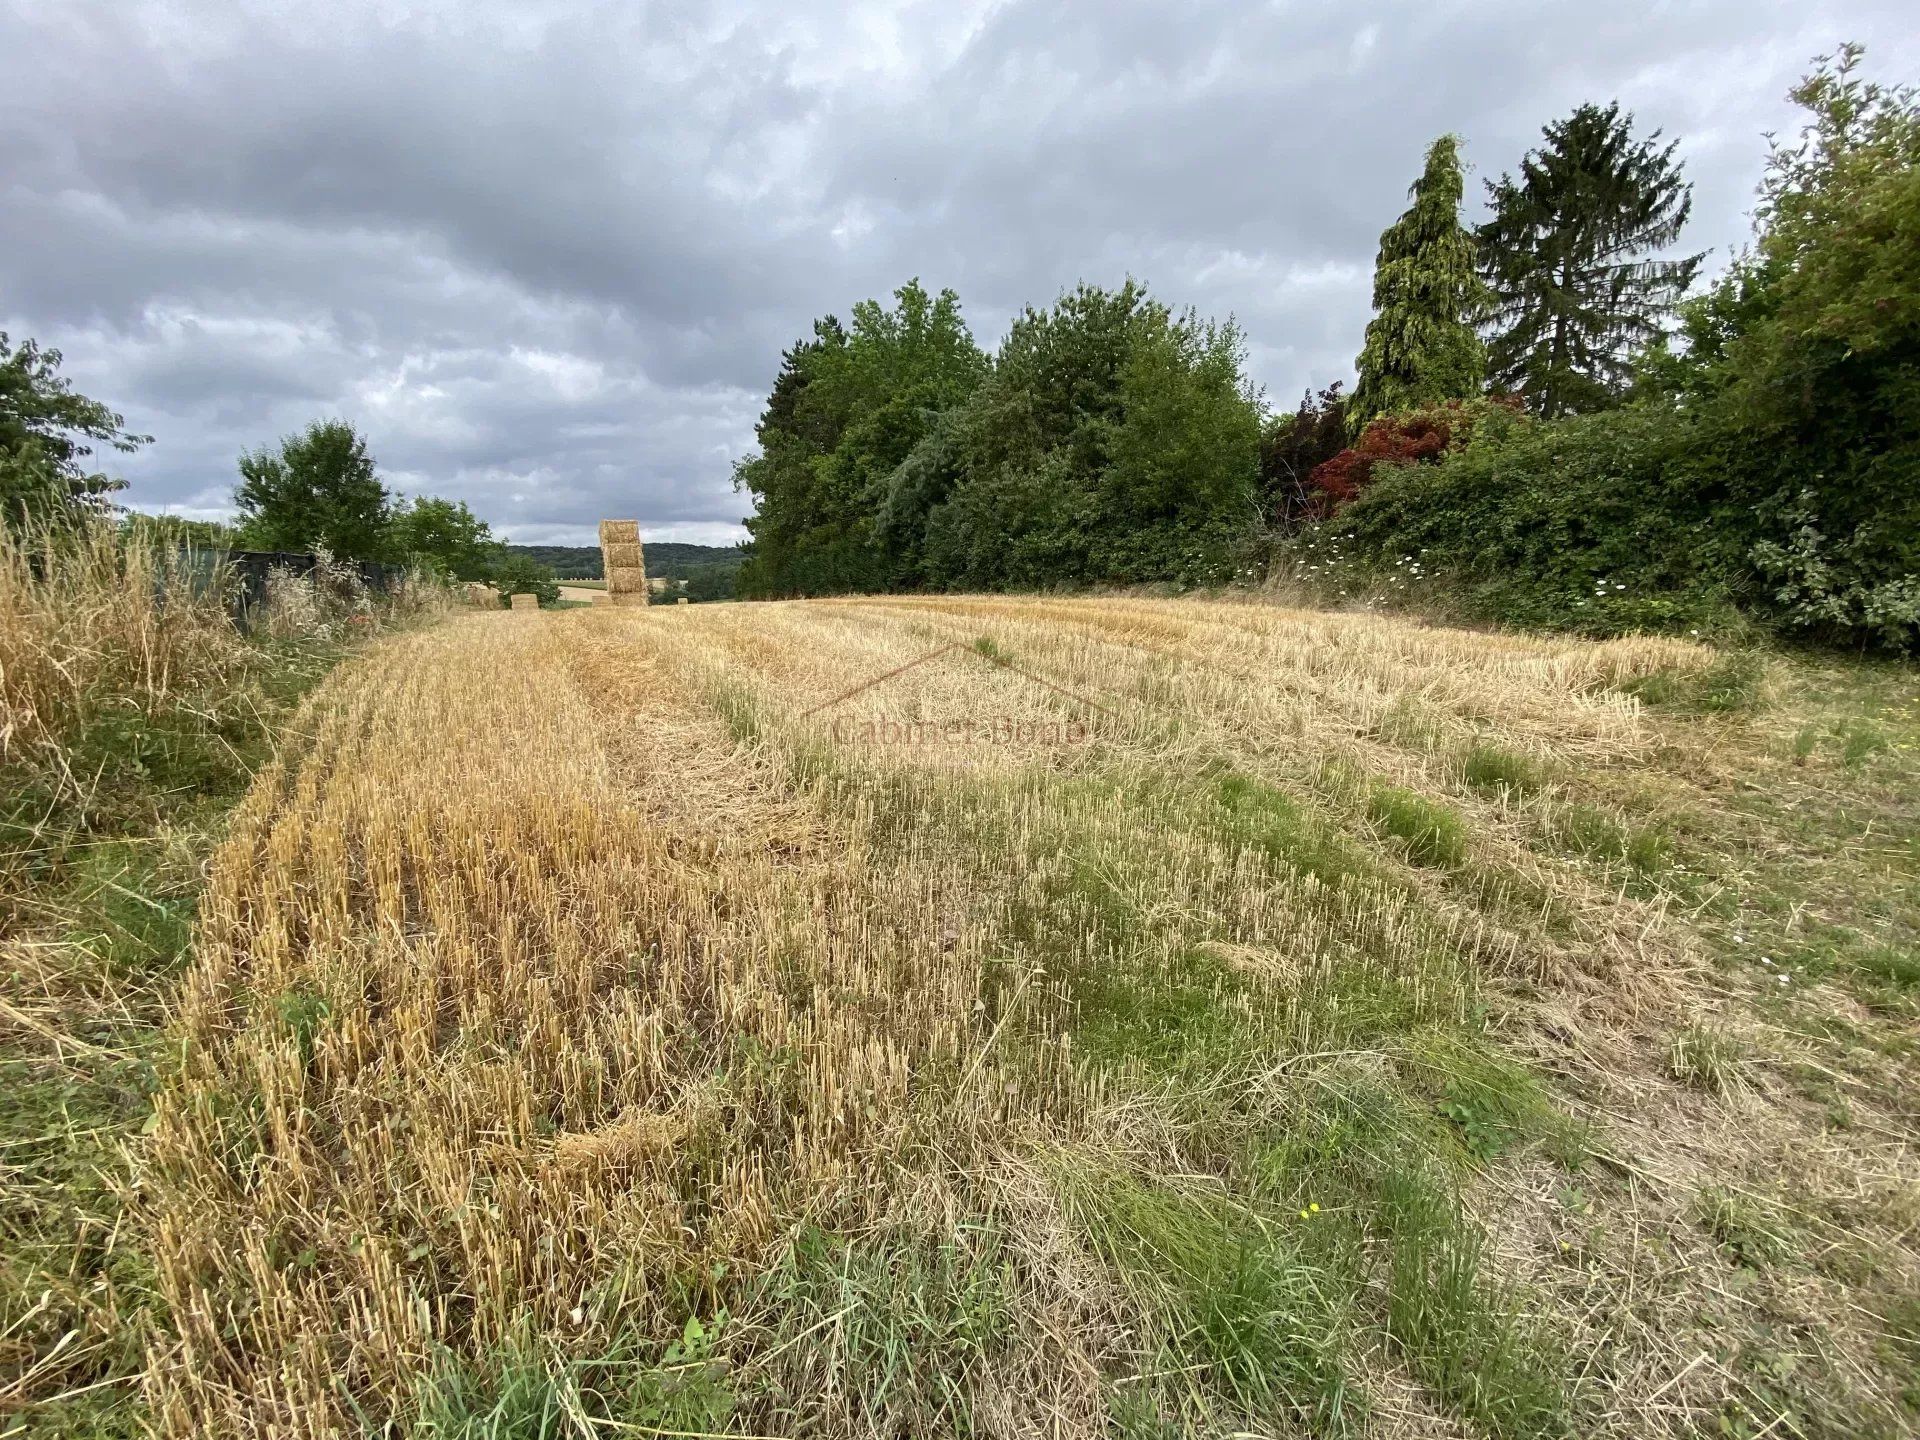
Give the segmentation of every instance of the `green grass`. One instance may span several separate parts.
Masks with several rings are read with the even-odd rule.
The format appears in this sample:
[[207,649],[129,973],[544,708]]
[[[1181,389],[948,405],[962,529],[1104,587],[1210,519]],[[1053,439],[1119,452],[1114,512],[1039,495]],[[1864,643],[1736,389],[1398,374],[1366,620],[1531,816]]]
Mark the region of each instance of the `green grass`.
[[972,648],[979,654],[988,659],[1004,665],[1010,665],[1014,662],[1011,654],[1004,649],[989,635],[981,635],[973,643]]
[[1252,849],[1289,870],[1334,887],[1374,871],[1358,847],[1324,815],[1271,783],[1238,772],[1217,773],[1212,782],[1211,807],[1194,803],[1198,822],[1231,844]]
[[1466,859],[1466,828],[1459,815],[1441,803],[1404,787],[1377,783],[1368,799],[1367,812],[1374,824],[1400,844],[1409,860],[1416,865],[1444,868],[1460,867]]
[[1314,1435],[1350,1434],[1364,1414],[1364,1402],[1348,1375],[1360,1278],[1358,1238],[1350,1223],[1316,1209],[1293,1216],[1261,1215],[1217,1194],[1190,1192],[1064,1157],[1054,1169],[1064,1205],[1087,1244],[1117,1275],[1144,1311],[1158,1320],[1160,1350],[1174,1363],[1162,1416],[1165,1421],[1223,1404],[1237,1417],[1306,1426]]
[[1535,793],[1544,787],[1546,780],[1545,768],[1529,757],[1484,742],[1473,745],[1464,755],[1461,762],[1462,779],[1472,788],[1485,792],[1523,796]]
[[1761,706],[1771,659],[1759,649],[1742,648],[1731,650],[1701,672],[1662,670],[1622,687],[1647,704],[1682,713],[1714,715],[1752,712]]
[[1920,991],[1920,948],[1888,945],[1869,947],[1847,956],[1843,964],[1852,974],[1902,992]]
[[1673,846],[1671,837],[1661,828],[1651,825],[1634,825],[1621,816],[1580,801],[1552,810],[1547,822],[1549,838],[1562,849],[1586,858],[1623,864],[1645,876],[1659,871],[1670,863]]
[[[1302,1233],[1353,1234],[1368,1262],[1344,1275],[1385,1292],[1385,1331],[1406,1365],[1447,1408],[1491,1436],[1516,1437],[1571,1433],[1580,1402],[1566,1381],[1571,1370],[1564,1338],[1552,1325],[1529,1317],[1537,1306],[1532,1295],[1488,1276],[1484,1235],[1461,1206],[1458,1175],[1462,1152],[1446,1143],[1450,1126],[1413,1096],[1360,1072],[1335,1067],[1284,1127],[1267,1138],[1252,1162],[1264,1193],[1293,1208]],[[1500,1062],[1449,1043],[1429,1058],[1427,1083],[1449,1090],[1465,1087],[1486,1104],[1487,1067],[1506,1069]],[[1527,1121],[1502,1123],[1512,1137],[1537,1120],[1534,1093],[1510,1096],[1498,1109]]]
[[970,1424],[970,1380],[993,1353],[1023,1342],[1012,1326],[1010,1294],[1016,1282],[999,1233],[991,1226],[967,1222],[941,1239],[903,1234],[848,1237],[809,1225],[796,1235],[779,1263],[757,1286],[754,1303],[780,1317],[773,1344],[811,1345],[819,1390],[789,1397],[795,1430],[830,1424],[835,1415],[884,1434],[910,1422],[944,1433],[965,1433]]
[[1528,1318],[1525,1300],[1486,1276],[1484,1236],[1466,1220],[1442,1181],[1411,1166],[1388,1174],[1381,1194],[1381,1221],[1390,1251],[1387,1329],[1413,1372],[1461,1415],[1490,1435],[1515,1438],[1576,1434],[1566,1378],[1573,1369],[1563,1340],[1548,1324]]
[[[524,1338],[475,1363],[446,1353],[414,1398],[414,1413],[408,1433],[420,1440],[552,1440],[601,1431],[663,1436],[722,1433],[735,1404],[726,1366],[715,1352],[725,1331],[725,1317],[688,1317],[679,1339],[651,1357],[638,1344],[626,1344],[608,1354],[584,1358],[540,1350]],[[368,1433],[387,1433],[388,1428],[366,1415]]]
[[1410,1047],[1409,1067],[1417,1079],[1440,1092],[1433,1108],[1448,1122],[1460,1146],[1475,1160],[1485,1163],[1521,1145],[1535,1144],[1564,1168],[1577,1169],[1586,1161],[1589,1147],[1587,1127],[1564,1113],[1552,1100],[1539,1077],[1528,1068],[1462,1031],[1440,1031],[1418,1037]]

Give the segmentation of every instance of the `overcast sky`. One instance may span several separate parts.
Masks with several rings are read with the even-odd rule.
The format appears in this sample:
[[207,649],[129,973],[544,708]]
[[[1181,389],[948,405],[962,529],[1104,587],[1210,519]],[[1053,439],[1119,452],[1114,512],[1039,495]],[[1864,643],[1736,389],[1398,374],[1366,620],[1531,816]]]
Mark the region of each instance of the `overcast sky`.
[[1133,3],[572,4],[469,0],[404,5],[0,0],[0,329],[62,348],[73,380],[157,443],[116,466],[139,509],[226,514],[237,453],[330,414],[359,426],[396,487],[462,499],[514,540],[582,544],[600,516],[638,516],[649,539],[736,539],[748,499],[729,484],[783,350],[812,323],[912,278],[958,290],[976,338],[991,350],[1013,313],[1076,282],[1141,278],[1165,301],[1238,317],[1250,336],[1252,371],[1277,405],[1350,372],[1367,317],[1373,252],[1435,134],[1464,136],[1476,209],[1483,178],[1513,166],[1546,121],[1587,100],[1621,99],[1644,127],[1677,136],[1697,193],[1688,242],[1721,258],[1742,240],[1768,131],[1792,122],[1784,93],[1813,55],[1859,38],[1876,77],[1920,75],[1911,4],[1644,3],[1299,4]]

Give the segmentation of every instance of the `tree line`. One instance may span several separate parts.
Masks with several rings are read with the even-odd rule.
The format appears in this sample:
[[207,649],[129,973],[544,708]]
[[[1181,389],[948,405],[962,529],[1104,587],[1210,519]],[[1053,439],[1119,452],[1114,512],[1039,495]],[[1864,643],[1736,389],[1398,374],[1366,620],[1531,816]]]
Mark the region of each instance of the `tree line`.
[[741,590],[751,596],[1227,580],[1275,567],[1326,578],[1338,550],[1340,593],[1351,593],[1382,558],[1429,548],[1463,609],[1490,617],[1600,629],[1687,625],[1735,614],[1847,640],[1910,645],[1920,610],[1920,447],[1915,446],[1917,288],[1913,91],[1864,81],[1857,47],[1825,60],[1793,93],[1807,115],[1798,140],[1773,143],[1750,247],[1703,293],[1693,293],[1704,255],[1674,253],[1692,206],[1677,142],[1641,132],[1618,104],[1587,104],[1543,128],[1538,145],[1485,186],[1486,219],[1465,223],[1463,142],[1447,134],[1430,145],[1403,214],[1383,231],[1353,393],[1331,384],[1277,415],[1245,375],[1246,339],[1236,324],[1175,311],[1131,279],[1112,289],[1082,283],[1045,309],[1026,308],[991,355],[974,341],[952,290],[931,294],[916,280],[840,319],[829,314],[786,353],[735,483],[756,502]]
[[[464,502],[395,493],[383,480],[365,439],[344,420],[327,419],[239,457],[233,524],[127,512],[120,521],[133,534],[162,543],[205,549],[327,553],[337,558],[410,566],[446,580],[480,580],[510,591],[537,592],[547,604],[559,597],[550,570],[525,555],[514,555]],[[0,524],[18,533],[56,533],[80,523],[113,519],[124,481],[92,468],[97,446],[128,454],[153,440],[127,430],[122,415],[77,392],[60,372],[61,352],[0,334]]]
[[993,588],[1104,580],[1217,577],[1229,567],[1235,542],[1256,515],[1255,471],[1260,432],[1259,396],[1243,375],[1245,343],[1237,327],[1172,312],[1132,280],[1112,290],[1082,284],[1048,309],[1023,311],[992,358],[975,343],[952,291],[931,295],[915,280],[898,289],[890,306],[870,300],[855,306],[848,326],[829,316],[787,353],[757,429],[760,451],[736,467],[736,484],[753,493],[752,549],[739,577],[743,594],[767,596],[915,588]]
[[1288,486],[1343,448],[1363,421],[1498,389],[1545,419],[1614,403],[1622,387],[1627,349],[1656,335],[1700,261],[1644,259],[1678,235],[1689,201],[1672,145],[1637,139],[1619,107],[1582,106],[1510,175],[1489,184],[1492,217],[1474,233],[1460,224],[1463,169],[1456,137],[1434,142],[1406,213],[1382,236],[1369,324],[1352,401],[1323,393],[1340,424],[1323,426],[1311,400],[1296,416],[1272,418],[1245,372],[1246,342],[1237,325],[1174,312],[1131,279],[1113,290],[1082,284],[1046,309],[1025,309],[991,357],[974,342],[952,290],[933,295],[911,280],[884,303],[856,304],[849,326],[830,314],[786,354],[756,431],[760,450],[736,467],[736,484],[754,495],[753,552],[741,581],[749,594],[1224,579],[1244,562],[1248,539],[1305,513]]

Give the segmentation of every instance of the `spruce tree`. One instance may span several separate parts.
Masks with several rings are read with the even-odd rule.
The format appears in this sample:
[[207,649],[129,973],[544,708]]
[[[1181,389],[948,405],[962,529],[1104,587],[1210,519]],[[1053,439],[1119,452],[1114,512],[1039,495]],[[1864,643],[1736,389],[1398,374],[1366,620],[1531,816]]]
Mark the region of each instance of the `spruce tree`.
[[1492,214],[1478,232],[1480,259],[1492,299],[1488,360],[1493,387],[1521,394],[1530,410],[1546,418],[1604,408],[1616,402],[1629,380],[1633,353],[1654,339],[1686,290],[1704,256],[1663,260],[1644,258],[1676,240],[1690,213],[1691,190],[1674,155],[1677,142],[1659,146],[1660,131],[1639,142],[1616,102],[1603,109],[1590,103],[1543,129],[1546,145],[1524,157],[1518,180],[1508,174],[1487,183]]
[[1485,353],[1476,328],[1484,298],[1475,266],[1473,238],[1458,221],[1464,180],[1456,136],[1438,138],[1428,150],[1423,173],[1410,189],[1410,208],[1381,235],[1373,292],[1374,317],[1366,328],[1363,350],[1357,361],[1358,384],[1347,410],[1349,426],[1356,432],[1377,415],[1398,413],[1477,393],[1484,379]]

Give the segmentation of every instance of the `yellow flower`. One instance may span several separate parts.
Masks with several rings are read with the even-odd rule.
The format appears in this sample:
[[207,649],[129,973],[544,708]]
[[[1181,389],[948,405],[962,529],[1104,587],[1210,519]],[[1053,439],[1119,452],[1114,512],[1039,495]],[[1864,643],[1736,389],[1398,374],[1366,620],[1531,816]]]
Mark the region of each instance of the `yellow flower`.
[[1320,1208],[1316,1201],[1315,1203],[1310,1203],[1308,1208],[1311,1213],[1319,1213]]

